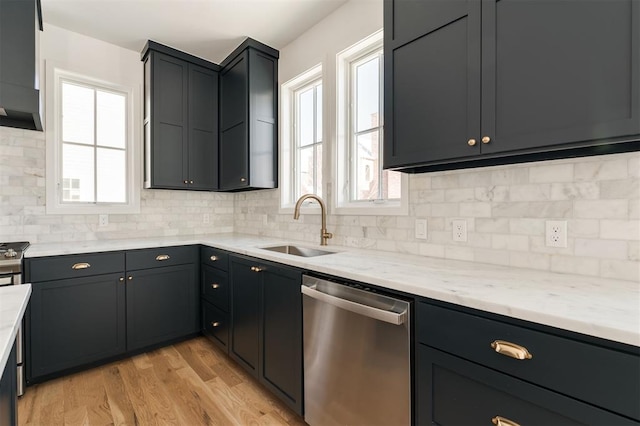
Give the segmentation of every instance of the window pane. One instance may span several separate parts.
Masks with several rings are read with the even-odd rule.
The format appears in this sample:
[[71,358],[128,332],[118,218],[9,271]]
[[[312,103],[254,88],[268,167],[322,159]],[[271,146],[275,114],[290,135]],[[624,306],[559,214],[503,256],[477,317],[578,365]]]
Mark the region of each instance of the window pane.
[[127,201],[126,196],[126,164],[125,151],[121,150],[98,148],[97,151],[97,202],[103,202],[124,203]]
[[94,202],[94,151],[93,147],[64,144],[62,152],[63,156],[63,202],[70,202],[74,201],[87,202]]
[[366,134],[357,136],[356,151],[355,189],[356,191],[354,200],[373,200],[378,199],[378,188],[379,184],[378,173],[380,165],[378,159],[378,131],[374,131]]
[[96,119],[97,133],[97,145],[124,149],[126,136],[126,97],[122,95],[100,91],[96,91],[97,115]]
[[376,57],[356,67],[356,103],[357,125],[356,127],[358,132],[378,126],[379,121],[378,117],[379,113],[379,59]]
[[321,132],[323,131],[322,126],[323,126],[322,113],[322,84],[321,84],[316,87],[316,137],[315,142],[322,142],[323,133]]
[[401,179],[402,175],[401,172],[394,171],[384,170],[382,174],[383,184],[383,198],[388,199],[401,199]]
[[62,137],[64,142],[72,142],[86,144],[94,144],[94,90],[89,88],[67,83],[62,83]]
[[314,147],[310,146],[299,150],[299,173],[300,191],[299,196],[308,193],[313,193],[315,189],[314,182],[314,167],[315,169],[313,154]]
[[299,146],[305,146],[314,143],[314,113],[313,92],[313,88],[310,88],[300,93],[298,97],[299,101],[298,117],[299,121],[298,125],[299,137]]
[[316,144],[316,176],[315,189],[314,193],[321,197],[322,195],[322,144]]

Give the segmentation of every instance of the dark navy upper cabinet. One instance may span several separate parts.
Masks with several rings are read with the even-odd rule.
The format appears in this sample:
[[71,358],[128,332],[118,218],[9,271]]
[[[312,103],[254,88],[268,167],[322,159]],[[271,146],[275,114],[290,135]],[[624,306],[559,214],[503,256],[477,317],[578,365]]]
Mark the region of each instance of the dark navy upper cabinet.
[[144,136],[145,140],[145,188],[209,190],[217,190],[218,183],[218,65],[154,42],[149,40],[143,51],[145,74]]
[[414,172],[499,164],[640,149],[640,3],[634,0],[595,0],[586,2],[558,0],[525,1],[515,0],[429,0],[384,0],[385,46],[385,134],[384,167]]
[[219,140],[220,190],[236,191],[271,188],[277,187],[277,163],[278,159],[277,142],[277,96],[278,90],[277,75],[278,51],[254,40],[248,38],[223,61],[220,76],[220,135]]

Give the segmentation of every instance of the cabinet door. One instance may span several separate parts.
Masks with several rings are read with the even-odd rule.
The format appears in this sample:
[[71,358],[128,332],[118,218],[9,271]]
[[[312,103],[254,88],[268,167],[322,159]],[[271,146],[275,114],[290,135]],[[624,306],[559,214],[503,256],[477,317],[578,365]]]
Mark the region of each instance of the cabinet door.
[[189,189],[216,190],[218,185],[218,73],[206,68],[190,64],[189,69],[189,147],[188,151],[189,167]]
[[27,375],[33,378],[86,364],[125,352],[125,293],[124,274],[108,274],[106,275],[33,283],[30,305],[30,317],[27,340],[31,349],[27,351],[29,358],[27,362]]
[[153,345],[199,332],[199,295],[194,264],[182,265],[141,270],[128,273],[126,286],[127,306],[127,347],[129,351]]
[[282,267],[271,264],[266,264],[262,273],[262,340],[261,381],[297,413],[302,415],[302,333],[301,272],[295,269]]
[[253,261],[230,255],[229,261],[231,285],[231,338],[230,355],[254,375],[258,376],[260,344],[260,309],[261,275],[253,269],[259,265],[258,261]]
[[601,0],[579,1],[553,0],[529,1],[507,0],[483,0],[482,88],[482,135],[490,137],[492,142],[482,146],[482,153],[529,149],[554,145],[623,137],[640,134],[640,2],[633,0]]
[[17,425],[17,378],[16,367],[17,363],[16,358],[16,347],[14,343],[6,363],[4,371],[0,371],[0,425]]
[[479,142],[472,146],[467,144],[470,139],[477,139],[480,125],[480,1],[449,0],[420,1],[416,0],[385,0],[384,7],[385,30],[384,39],[384,79],[385,117],[384,168],[455,158],[479,155]]
[[184,180],[188,180],[188,146],[187,142],[188,132],[188,63],[184,61],[153,51],[153,64],[151,72],[151,84],[153,108],[151,117],[153,133],[150,140],[147,155],[151,155],[151,188],[185,188]]
[[220,75],[220,136],[219,143],[220,189],[227,190],[240,189],[249,186],[248,141],[248,83],[249,75],[248,52],[245,52],[223,69]]
[[519,424],[546,425],[594,424],[620,425],[635,424],[630,420],[570,398],[516,379],[498,372],[430,348],[418,343],[416,365],[417,378],[416,387],[416,425],[457,425],[490,424],[496,416],[504,417]]

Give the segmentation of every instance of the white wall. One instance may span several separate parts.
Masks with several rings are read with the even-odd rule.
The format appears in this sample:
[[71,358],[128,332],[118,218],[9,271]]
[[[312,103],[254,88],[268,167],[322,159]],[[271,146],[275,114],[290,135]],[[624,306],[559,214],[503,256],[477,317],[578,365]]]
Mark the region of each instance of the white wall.
[[[329,231],[335,233],[330,245],[366,248],[543,270],[640,281],[640,153],[613,155],[413,175],[409,178],[409,214],[401,216],[328,215]],[[285,82],[322,61],[325,90],[324,127],[326,160],[333,157],[336,135],[335,81],[337,53],[382,27],[382,0],[352,0],[280,51],[280,82]],[[318,215],[304,215],[296,222],[290,213],[281,213],[279,190],[236,194],[234,231],[319,243],[320,221]],[[568,224],[568,247],[557,249],[544,246],[545,220],[566,220]],[[451,221],[458,218],[466,219],[468,226],[468,243],[452,242]],[[428,240],[418,240],[413,236],[416,217],[428,220]]]
[[[233,230],[233,195],[203,192],[154,190],[141,190],[140,214],[109,215],[109,226],[98,228],[98,215],[46,215],[45,210],[45,180],[46,176],[45,157],[46,133],[0,127],[0,241],[28,240],[32,242],[73,241],[179,235],[191,235],[220,232],[229,232]],[[41,79],[41,89],[47,105],[46,67],[53,64],[64,69],[136,89],[135,100],[135,143],[141,154],[142,150],[141,113],[143,77],[143,66],[138,52],[129,50],[51,25],[46,25],[40,39]],[[142,162],[141,155],[136,167],[137,178],[142,182]],[[210,214],[210,223],[204,224],[204,214]],[[45,130],[52,131],[51,123],[45,123]]]

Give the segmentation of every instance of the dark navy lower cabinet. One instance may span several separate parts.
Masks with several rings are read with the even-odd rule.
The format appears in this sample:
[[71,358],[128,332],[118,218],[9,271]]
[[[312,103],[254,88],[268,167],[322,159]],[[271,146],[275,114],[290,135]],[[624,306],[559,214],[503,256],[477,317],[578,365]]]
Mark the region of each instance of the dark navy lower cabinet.
[[302,270],[249,257],[232,255],[229,262],[231,289],[231,322],[230,355],[255,376],[266,387],[297,413],[302,415],[303,411],[302,391],[303,387],[302,370],[302,311],[301,292]]
[[16,348],[14,344],[7,361],[4,371],[0,372],[1,376],[0,381],[0,425],[17,425],[17,387],[16,356]]
[[416,424],[423,425],[516,424],[561,425],[584,424],[614,425],[637,425],[640,418],[638,403],[640,399],[640,349],[526,322],[441,303],[434,304],[421,302],[416,304],[415,408]]

